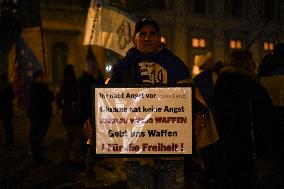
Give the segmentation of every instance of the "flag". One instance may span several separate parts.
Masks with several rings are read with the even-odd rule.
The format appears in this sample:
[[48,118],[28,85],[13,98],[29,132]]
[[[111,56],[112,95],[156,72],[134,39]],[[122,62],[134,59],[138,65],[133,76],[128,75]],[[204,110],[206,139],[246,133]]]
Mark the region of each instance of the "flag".
[[0,73],[4,73],[8,74],[14,71],[14,59],[10,57],[16,57],[12,48],[16,42],[16,41],[19,36],[23,36],[25,40],[30,46],[36,56],[43,62],[45,62],[43,56],[44,51],[43,46],[41,27],[40,16],[40,10],[39,1],[35,0],[19,0],[15,1],[9,0],[0,0],[1,4],[0,35]]
[[16,44],[15,48],[16,52],[15,65],[15,70],[14,89],[15,93],[19,106],[23,108],[25,110],[27,110],[28,100],[28,90],[31,79],[33,73],[40,70],[43,70],[42,66],[35,55],[31,49],[22,37],[20,37],[16,40]]
[[44,47],[42,29],[41,22],[40,5],[38,0],[18,0],[17,3],[17,18],[21,23],[22,27],[22,31],[21,35],[29,45],[33,52],[36,56],[39,61],[44,63],[45,65],[44,54]]
[[96,45],[113,51],[123,56],[126,54],[127,50],[133,46],[132,41],[132,33],[134,33],[135,23],[134,19],[133,19],[128,15],[122,11],[109,7],[105,6],[101,3],[97,1],[92,0],[89,8],[88,13],[86,24],[84,40],[83,45]]

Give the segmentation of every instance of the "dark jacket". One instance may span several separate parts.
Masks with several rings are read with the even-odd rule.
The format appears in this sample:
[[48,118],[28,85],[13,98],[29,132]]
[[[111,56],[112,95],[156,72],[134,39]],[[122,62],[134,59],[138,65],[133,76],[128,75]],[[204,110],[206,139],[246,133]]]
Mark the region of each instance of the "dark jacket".
[[45,118],[49,119],[52,114],[52,103],[54,100],[54,96],[52,92],[49,89],[47,85],[48,84],[43,84],[36,82],[32,82],[29,89],[29,101],[28,114],[31,119],[36,119]]
[[217,129],[219,129],[220,139],[221,144],[224,151],[231,155],[234,154],[246,159],[251,159],[252,151],[252,139],[251,130],[254,129],[254,146],[256,151],[264,150],[267,142],[265,135],[269,135],[271,117],[271,114],[273,107],[272,101],[265,88],[257,81],[250,76],[247,72],[233,68],[225,68],[219,75],[215,85],[215,92],[213,100]]
[[61,84],[59,92],[57,96],[57,105],[61,110],[62,108],[62,123],[65,125],[73,125],[77,123],[78,123],[79,105],[79,99],[77,79],[76,80],[75,76],[70,75],[66,75],[68,76],[64,76],[64,77]]
[[84,71],[78,80],[79,94],[79,108],[80,122],[83,123],[92,116],[92,102],[93,104],[92,95],[92,86],[96,84],[102,84],[91,75]]
[[250,188],[251,182],[251,169],[254,152],[261,154],[265,151],[267,143],[264,136],[270,128],[269,119],[271,118],[270,113],[272,109],[272,103],[265,88],[258,83],[255,79],[250,76],[248,72],[234,68],[228,67],[221,71],[215,83],[215,93],[213,98],[213,102],[216,124],[220,138],[217,144],[216,157],[216,164],[215,174],[223,188]]
[[138,63],[142,62],[144,60],[151,60],[157,63],[165,69],[168,73],[168,84],[175,84],[176,82],[190,78],[190,74],[188,69],[181,59],[171,53],[168,49],[164,48],[157,53],[153,54],[142,55],[136,48],[131,48],[127,53],[125,57],[114,64],[112,71],[112,75],[109,84],[142,84],[143,82],[141,75],[139,71],[139,67]]

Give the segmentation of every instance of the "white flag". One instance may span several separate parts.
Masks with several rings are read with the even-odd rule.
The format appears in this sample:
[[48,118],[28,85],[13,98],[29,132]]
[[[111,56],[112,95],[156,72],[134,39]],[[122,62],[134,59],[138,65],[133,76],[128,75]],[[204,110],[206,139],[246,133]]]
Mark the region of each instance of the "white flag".
[[83,45],[95,45],[106,48],[115,52],[123,56],[126,54],[127,50],[133,46],[132,41],[132,33],[134,33],[135,21],[128,16],[122,12],[115,9],[111,8],[104,7],[97,3],[96,1],[92,0],[91,4],[89,8],[87,19],[85,32],[84,41]]

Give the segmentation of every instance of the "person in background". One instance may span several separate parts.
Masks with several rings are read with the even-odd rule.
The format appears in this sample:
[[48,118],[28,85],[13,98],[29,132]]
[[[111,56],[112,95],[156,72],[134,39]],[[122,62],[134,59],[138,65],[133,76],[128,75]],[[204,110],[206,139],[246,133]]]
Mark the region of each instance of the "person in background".
[[7,79],[7,75],[1,75],[0,78],[0,117],[2,121],[4,129],[6,136],[6,146],[9,147],[14,146],[14,133],[12,121],[13,115],[13,100],[15,96],[14,93],[13,89],[11,85]]
[[42,142],[47,132],[48,128],[50,124],[52,113],[52,103],[55,99],[53,94],[48,87],[44,80],[44,75],[43,71],[39,70],[34,72],[32,77],[32,81],[30,85],[29,92],[29,96],[28,115],[30,119],[30,141],[32,160],[36,163],[45,163],[48,161],[44,155],[43,151]]
[[269,60],[271,65],[271,75],[283,75],[284,73],[284,43],[278,43],[278,45],[277,43],[273,52],[273,60]]
[[266,90],[256,79],[255,74],[255,70],[256,66],[251,53],[243,50],[239,50],[231,53],[228,57],[225,68],[223,68],[219,74],[215,84],[215,91],[213,99],[213,103],[216,125],[219,131],[220,139],[218,142],[218,156],[216,160],[217,165],[215,171],[218,182],[219,188],[242,189],[246,189],[251,188],[251,171],[254,154],[261,155],[269,152],[269,141],[267,140],[270,130],[271,111],[273,105],[271,99]]
[[199,68],[199,73],[193,77],[193,80],[195,85],[199,90],[201,94],[205,100],[207,105],[212,109],[212,100],[214,93],[214,86],[217,76],[215,72],[213,71],[214,67],[214,64],[212,58],[212,54],[213,53],[209,52],[204,55],[199,55],[203,57],[197,58],[196,57],[195,63]]
[[[266,179],[258,179],[262,182],[270,183],[274,183],[274,185],[269,187],[274,188],[281,188],[280,186],[284,185],[284,174],[279,174],[284,168],[283,160],[284,156],[284,151],[283,147],[284,143],[283,137],[284,129],[284,101],[283,97],[284,85],[284,74],[283,70],[284,66],[283,49],[283,43],[279,43],[275,49],[275,54],[267,54],[262,60],[258,68],[258,78],[260,82],[267,90],[272,99],[274,107],[273,115],[273,119],[270,123],[270,127],[272,132],[270,133],[271,149],[269,154],[269,158],[264,159],[271,161],[265,164],[270,166],[265,170],[273,170],[274,174],[268,177],[272,180],[268,181]],[[276,182],[279,186],[275,186]]]
[[91,47],[88,48],[87,59],[85,65],[84,71],[83,71],[78,80],[79,96],[79,104],[80,116],[80,120],[82,127],[85,122],[91,117],[92,111],[92,86],[96,84],[100,85],[105,83],[101,72],[99,69],[98,64],[94,55],[91,49]]
[[65,136],[64,155],[67,161],[72,159],[72,153],[76,162],[80,160],[79,154],[80,156],[80,137],[82,133],[82,130],[79,123],[79,98],[78,85],[73,65],[69,64],[65,66],[64,72],[64,76],[56,99],[58,108],[62,110],[62,123],[65,129]]
[[[91,46],[89,46],[87,56],[87,61],[86,61],[84,70],[78,80],[79,96],[79,112],[80,128],[82,132],[84,130],[83,129],[84,125],[88,119],[92,117],[92,104],[93,100],[92,91],[92,87],[95,85],[103,85],[104,83],[104,79],[100,70],[96,59],[92,51]],[[94,170],[93,171],[95,164],[95,158],[93,155],[93,150],[89,148],[88,139],[81,131],[82,134],[81,137],[81,151],[85,157],[86,161],[86,174],[87,178],[92,177],[92,179],[95,175]]]
[[[193,78],[194,84],[197,87],[211,112],[212,112],[214,116],[213,100],[215,87],[215,83],[217,79],[217,77],[222,65],[222,62],[213,62],[212,55],[211,51],[206,53],[207,54],[202,55],[198,55],[194,60],[195,65],[199,67],[198,72]],[[216,144],[218,143],[213,143],[200,149],[200,153],[204,163],[204,167],[207,179],[215,186],[217,182],[215,177],[216,173],[215,172],[218,165],[216,163],[216,159],[218,155],[217,145]]]
[[214,63],[213,70],[217,75],[221,72],[220,71],[224,66],[224,65],[223,61],[218,61]]
[[273,64],[274,59],[275,59],[273,54],[268,54],[264,56],[264,57],[258,66],[258,77],[260,77],[271,76],[273,72],[274,69]]

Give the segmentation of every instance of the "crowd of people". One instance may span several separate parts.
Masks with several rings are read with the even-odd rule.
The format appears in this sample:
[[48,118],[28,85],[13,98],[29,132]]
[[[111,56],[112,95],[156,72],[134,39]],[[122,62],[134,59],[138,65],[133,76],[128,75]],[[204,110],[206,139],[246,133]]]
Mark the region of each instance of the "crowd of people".
[[[193,110],[193,129],[195,144],[192,156],[183,158],[153,158],[154,168],[151,177],[156,179],[155,186],[159,188],[175,188],[177,181],[167,182],[171,177],[173,162],[183,160],[184,164],[184,188],[194,188],[193,183],[200,182],[203,187],[221,189],[241,189],[252,188],[252,173],[253,163],[256,158],[281,159],[283,154],[272,155],[274,151],[281,151],[279,147],[281,142],[275,130],[281,131],[275,125],[282,125],[275,116],[276,110],[271,98],[265,87],[260,84],[258,77],[283,74],[284,45],[280,43],[276,46],[274,55],[267,55],[259,65],[257,74],[257,65],[254,61],[251,52],[244,50],[239,50],[230,53],[224,62],[215,63],[208,61],[200,66],[200,74],[192,76],[187,66],[180,58],[176,56],[161,43],[160,34],[160,28],[157,22],[147,17],[137,22],[133,36],[134,47],[129,50],[124,58],[114,64],[108,85],[113,86],[120,84],[137,84],[178,86],[180,84],[190,84],[195,86]],[[57,105],[62,112],[62,123],[66,132],[64,148],[65,159],[70,159],[72,153],[76,155],[86,154],[86,139],[94,140],[92,129],[87,127],[87,138],[83,134],[83,127],[92,116],[92,86],[96,84],[101,85],[105,83],[98,68],[93,65],[94,57],[90,54],[83,72],[79,79],[76,78],[73,65],[66,65],[58,94],[53,94],[44,81],[44,73],[40,71],[35,72],[30,85],[28,115],[30,119],[30,139],[32,160],[40,163],[46,161],[42,146],[42,141],[47,132],[52,114],[52,104],[55,100]],[[12,103],[14,96],[12,88],[4,75],[0,83],[0,114],[6,135],[6,143],[9,147],[14,145],[14,139],[12,121],[13,112]],[[91,147],[87,160],[87,171],[94,175],[94,164],[96,159],[94,155],[95,147]],[[130,188],[154,187],[137,178],[134,183],[129,184]],[[195,177],[195,171],[201,172],[205,180],[199,181]],[[123,161],[128,168],[133,165],[131,158]],[[205,132],[208,138],[199,137]],[[143,170],[144,163],[138,168]],[[144,159],[140,158],[138,164]]]
[[[32,75],[29,81],[27,93],[28,98],[27,106],[23,110],[25,111],[30,123],[29,137],[30,151],[29,153],[33,162],[38,165],[44,165],[50,163],[50,160],[46,157],[43,146],[43,141],[48,131],[51,121],[52,114],[55,114],[54,105],[57,109],[56,113],[60,113],[62,126],[64,127],[64,135],[63,156],[65,161],[82,161],[87,152],[86,138],[83,133],[83,125],[87,118],[91,117],[92,107],[92,85],[97,84],[103,84],[104,81],[100,71],[97,71],[98,69],[95,58],[90,48],[89,48],[84,70],[78,79],[76,76],[74,70],[74,66],[70,64],[66,65],[64,70],[63,77],[60,83],[58,92],[51,90],[46,81],[43,70],[35,70]],[[6,137],[6,148],[13,148],[15,141],[13,124],[14,100],[15,96],[13,86],[6,74],[0,77],[0,116]]]
[[[196,87],[194,98],[193,115],[195,148],[192,156],[184,158],[184,188],[192,188],[198,183],[204,187],[221,189],[232,188],[252,188],[256,181],[252,174],[254,167],[257,163],[257,159],[279,160],[283,155],[273,155],[273,151],[279,151],[280,138],[275,135],[275,125],[282,125],[275,118],[275,107],[267,91],[260,83],[257,76],[257,68],[251,53],[246,50],[239,50],[230,53],[224,62],[213,63],[210,59],[200,66],[201,72],[192,78],[184,62],[171,53],[160,41],[160,27],[154,20],[146,18],[137,22],[133,37],[134,47],[129,50],[125,57],[114,64],[111,78],[107,84],[114,86],[118,84],[138,84],[159,85],[163,84],[170,85],[177,85],[181,83],[191,83]],[[154,171],[150,172],[155,180],[154,186],[160,188],[176,188],[178,183],[169,175],[174,175],[172,169],[174,158],[160,160],[159,158],[154,158]],[[146,170],[141,172],[146,163],[141,163],[143,158],[133,163],[130,157],[130,163],[125,162],[126,168],[136,166],[142,175],[137,174],[134,182],[129,181],[129,188],[151,188],[153,183],[145,183],[143,180]],[[275,57],[280,57],[279,53],[282,43],[276,45]],[[205,179],[196,178],[195,172],[201,172]],[[277,72],[282,62],[278,62],[273,71]],[[278,164],[279,170],[282,165]],[[271,184],[276,187],[276,183]]]

